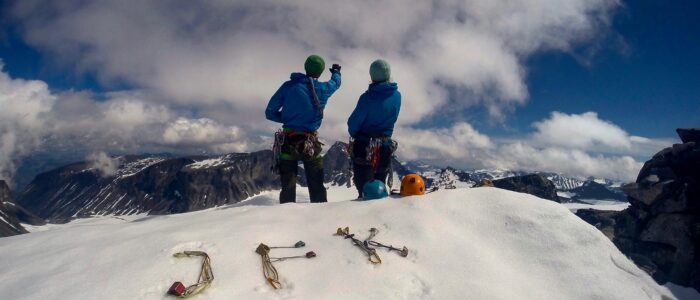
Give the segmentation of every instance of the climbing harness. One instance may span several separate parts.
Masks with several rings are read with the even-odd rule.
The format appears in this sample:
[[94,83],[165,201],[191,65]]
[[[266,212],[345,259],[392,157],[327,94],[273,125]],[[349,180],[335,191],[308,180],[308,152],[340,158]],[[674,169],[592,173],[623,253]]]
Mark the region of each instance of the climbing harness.
[[389,155],[388,154],[389,159],[388,172],[387,184],[391,190],[393,186],[393,169],[392,162],[395,152],[398,148],[398,142],[397,142],[389,137],[371,137],[369,140],[368,145],[366,149],[366,155],[365,160],[371,164],[372,173],[376,173],[379,168],[380,161],[381,157],[382,147],[388,147]]
[[185,251],[183,252],[175,253],[174,257],[180,258],[184,257],[199,256],[203,257],[199,278],[197,283],[186,287],[180,282],[175,282],[168,291],[168,294],[182,298],[187,298],[197,294],[209,287],[214,278],[209,257],[208,254],[202,251]]
[[277,270],[272,263],[286,260],[290,259],[301,258],[305,258],[309,259],[315,257],[316,257],[316,253],[312,251],[307,252],[305,255],[296,256],[280,257],[270,257],[269,254],[271,249],[291,248],[300,248],[305,247],[305,243],[303,241],[299,241],[292,246],[282,246],[272,247],[268,246],[261,242],[255,251],[255,252],[261,255],[262,262],[263,268],[263,274],[267,281],[273,288],[278,289],[282,287],[279,281],[279,275]]
[[[318,139],[318,133],[314,131],[315,132],[296,131],[288,129],[281,129],[276,132],[272,149],[274,165],[270,168],[275,174],[279,173],[279,166],[282,159],[294,159],[298,160],[315,159],[323,145]],[[299,149],[299,145],[302,141],[296,137],[303,136],[303,142],[302,149]]]
[[368,246],[363,242],[353,236],[355,235],[349,233],[349,227],[343,228],[337,228],[336,235],[342,236],[346,239],[351,239],[353,243],[357,246],[364,252],[368,255],[369,261],[373,264],[381,264],[381,259],[376,252],[376,249],[372,248]]

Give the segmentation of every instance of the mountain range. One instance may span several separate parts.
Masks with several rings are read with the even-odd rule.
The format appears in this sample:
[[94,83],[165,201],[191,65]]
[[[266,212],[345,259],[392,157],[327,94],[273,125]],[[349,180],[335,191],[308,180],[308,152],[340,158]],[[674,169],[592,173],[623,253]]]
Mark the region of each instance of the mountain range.
[[[271,151],[265,150],[251,153],[237,153],[212,157],[208,156],[130,155],[111,158],[115,165],[115,169],[107,172],[92,162],[86,161],[69,164],[37,175],[25,188],[17,193],[16,203],[49,222],[63,223],[73,219],[97,215],[168,214],[192,211],[239,202],[267,190],[279,189],[278,175],[271,170],[273,156]],[[466,171],[449,167],[439,168],[415,162],[401,162],[395,159],[392,163],[394,188],[398,189],[400,177],[413,172],[421,174],[425,179],[428,190],[469,187],[484,179],[493,180],[529,174],[525,172],[502,170],[482,170]],[[581,180],[552,173],[538,173],[551,181],[560,193],[560,200],[573,201],[584,199],[620,199],[612,181],[600,181],[606,184],[600,184],[592,180]],[[350,166],[345,143],[337,142],[324,154],[325,182],[331,186],[352,186]],[[304,172],[300,168],[299,184],[305,186]]]

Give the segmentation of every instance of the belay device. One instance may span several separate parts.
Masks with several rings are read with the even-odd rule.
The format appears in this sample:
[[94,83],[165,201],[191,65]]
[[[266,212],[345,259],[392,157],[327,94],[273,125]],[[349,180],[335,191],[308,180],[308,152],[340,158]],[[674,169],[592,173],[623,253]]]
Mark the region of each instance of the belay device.
[[185,251],[183,252],[175,253],[174,256],[180,258],[182,257],[199,256],[203,257],[199,278],[197,283],[186,288],[182,282],[177,282],[173,283],[167,294],[183,298],[187,298],[199,293],[208,287],[214,279],[209,257],[208,254],[202,251]]
[[305,246],[305,244],[303,241],[299,241],[293,246],[271,247],[268,246],[263,243],[259,244],[255,251],[257,253],[261,256],[263,267],[263,274],[267,281],[273,288],[277,289],[281,289],[281,284],[279,281],[279,275],[277,270],[272,264],[272,262],[284,261],[285,260],[299,258],[306,258],[310,259],[316,256],[315,252],[311,251],[307,252],[305,255],[284,257],[270,257],[269,253],[271,249],[288,248],[301,248]]

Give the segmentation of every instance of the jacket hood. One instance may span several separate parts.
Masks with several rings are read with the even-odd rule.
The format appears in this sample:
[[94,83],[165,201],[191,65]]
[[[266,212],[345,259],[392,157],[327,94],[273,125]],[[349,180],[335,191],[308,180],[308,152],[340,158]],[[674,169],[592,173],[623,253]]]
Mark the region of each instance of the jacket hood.
[[395,92],[398,88],[398,87],[397,83],[393,82],[383,82],[379,83],[374,83],[369,85],[368,91],[381,93],[384,94],[390,94]]
[[290,79],[294,81],[298,81],[307,82],[309,76],[303,73],[295,72],[290,75]]

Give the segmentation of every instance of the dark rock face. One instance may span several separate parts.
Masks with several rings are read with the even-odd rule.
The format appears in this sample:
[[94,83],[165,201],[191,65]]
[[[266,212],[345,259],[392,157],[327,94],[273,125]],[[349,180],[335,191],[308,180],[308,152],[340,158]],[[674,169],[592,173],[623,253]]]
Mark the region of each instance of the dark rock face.
[[679,134],[684,142],[662,150],[645,163],[639,174],[636,182],[623,186],[631,206],[617,217],[616,221],[614,242],[618,247],[641,267],[648,272],[660,283],[671,282],[700,290],[700,147],[697,141],[698,129],[692,130],[678,130]]
[[585,182],[582,186],[569,190],[576,195],[572,197],[573,200],[590,199],[606,199],[622,201],[626,201],[626,195],[620,191],[614,191],[610,189],[604,185],[591,180]]
[[551,200],[556,202],[560,202],[559,198],[557,195],[556,188],[553,182],[541,175],[537,174],[529,174],[531,175],[517,176],[492,181],[495,187],[523,193],[527,193],[545,199]]
[[676,130],[683,143],[687,143],[691,142],[700,143],[700,128],[680,128]]
[[11,209],[13,205],[12,197],[8,186],[5,181],[0,180],[0,237],[10,236],[24,233],[28,232],[21,226],[20,221],[15,214]]
[[41,217],[53,222],[67,222],[74,218],[111,214],[122,215],[141,213],[156,214],[178,213],[203,209],[215,206],[239,202],[262,191],[279,188],[279,176],[271,172],[272,160],[272,151],[261,151],[253,153],[231,154],[215,158],[197,157],[167,158],[163,157],[126,156],[119,159],[119,168],[115,174],[103,178],[98,170],[90,168],[89,163],[81,162],[38,175],[26,188],[19,198],[18,202]]
[[325,182],[331,185],[340,186],[344,185],[348,187],[352,185],[352,174],[350,161],[347,150],[348,144],[341,142],[335,142],[323,157],[324,173],[324,182]]
[[578,209],[575,214],[583,220],[601,230],[609,239],[613,240],[615,231],[615,227],[618,221],[617,220],[621,212],[615,211],[603,211],[591,209]]

